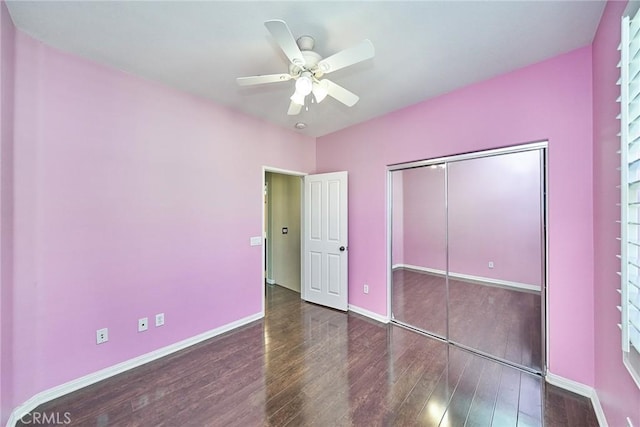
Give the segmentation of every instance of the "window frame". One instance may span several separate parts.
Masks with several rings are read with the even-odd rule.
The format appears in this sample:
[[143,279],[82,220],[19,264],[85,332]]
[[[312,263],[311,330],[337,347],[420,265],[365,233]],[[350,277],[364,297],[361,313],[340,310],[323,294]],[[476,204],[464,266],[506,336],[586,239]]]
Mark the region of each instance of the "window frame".
[[621,296],[621,302],[618,308],[621,313],[622,349],[623,363],[640,389],[640,14],[637,14],[637,4],[634,11],[626,10],[622,18],[621,27],[621,42],[619,48],[621,55],[619,66],[621,94],[619,99],[621,110],[619,118],[621,122],[620,143],[620,236],[621,286],[618,290]]

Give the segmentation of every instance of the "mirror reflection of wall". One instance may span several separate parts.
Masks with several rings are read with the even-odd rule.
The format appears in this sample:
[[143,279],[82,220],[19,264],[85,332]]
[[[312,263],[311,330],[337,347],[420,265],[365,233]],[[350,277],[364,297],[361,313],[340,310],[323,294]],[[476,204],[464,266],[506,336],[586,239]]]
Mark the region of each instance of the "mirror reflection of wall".
[[[441,337],[446,337],[446,287],[443,279],[446,267],[446,217],[445,194],[445,175],[444,164],[394,171],[392,175],[393,190],[392,222],[392,261],[393,277],[392,313],[396,321],[422,329]],[[434,277],[424,275],[425,272],[434,273]],[[425,310],[425,301],[429,301],[429,309]]]
[[395,321],[535,370],[542,369],[542,289],[544,284],[543,189],[543,152],[540,148],[523,151],[494,153],[486,156],[450,158],[444,163],[406,168],[399,167],[391,172],[392,209],[392,314]]
[[450,274],[464,275],[528,289],[540,289],[542,277],[541,218],[541,192],[540,151],[527,151],[449,163],[448,178],[448,241]]
[[446,236],[445,175],[444,164],[403,170],[395,172],[402,187],[402,202],[399,206],[402,212],[398,215],[402,221],[403,231],[399,240],[399,247],[402,251],[402,255],[396,264],[401,264],[406,267],[427,268],[443,272],[446,268]]

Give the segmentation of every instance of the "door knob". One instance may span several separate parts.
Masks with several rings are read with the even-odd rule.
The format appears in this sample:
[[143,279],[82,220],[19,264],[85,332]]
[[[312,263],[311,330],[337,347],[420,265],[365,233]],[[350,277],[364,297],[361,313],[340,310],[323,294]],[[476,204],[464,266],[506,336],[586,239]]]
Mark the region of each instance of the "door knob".
[[346,247],[344,246],[342,246],[338,249],[342,252],[346,250]]

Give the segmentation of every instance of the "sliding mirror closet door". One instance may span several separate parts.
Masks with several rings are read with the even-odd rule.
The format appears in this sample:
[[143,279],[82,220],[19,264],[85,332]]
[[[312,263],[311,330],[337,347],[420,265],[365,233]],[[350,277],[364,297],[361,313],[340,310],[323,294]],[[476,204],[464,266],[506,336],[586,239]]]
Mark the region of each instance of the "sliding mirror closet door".
[[543,225],[543,185],[542,150],[532,150],[449,162],[447,168],[449,295],[449,340],[499,359],[538,371],[542,371],[542,302],[544,254]]
[[408,169],[396,170],[391,173],[392,203],[392,282],[391,286],[392,318],[397,322],[445,338],[447,334],[447,292],[445,276],[446,266],[446,217],[445,194],[445,164],[439,164]]

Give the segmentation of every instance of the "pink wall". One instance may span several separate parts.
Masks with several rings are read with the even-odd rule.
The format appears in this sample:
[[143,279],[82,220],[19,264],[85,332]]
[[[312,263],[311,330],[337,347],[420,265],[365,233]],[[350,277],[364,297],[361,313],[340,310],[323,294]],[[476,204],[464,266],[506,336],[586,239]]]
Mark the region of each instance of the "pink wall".
[[620,208],[615,205],[621,200],[617,187],[621,181],[617,170],[620,160],[618,153],[620,142],[617,134],[620,129],[620,122],[616,118],[620,111],[620,105],[615,101],[621,92],[616,82],[619,77],[619,70],[616,66],[620,58],[617,48],[620,42],[620,20],[627,2],[609,2],[606,7],[593,44],[594,126],[593,164],[594,176],[593,201],[594,207],[594,238],[595,258],[594,269],[595,299],[595,385],[609,424],[614,427],[626,425],[625,417],[631,417],[634,426],[640,425],[640,392],[622,363],[621,340],[620,330],[617,325],[620,321],[620,313],[615,307],[620,304],[620,296],[616,291],[620,286],[619,275],[620,263],[615,255],[620,253],[619,237],[620,229],[616,222],[620,217]]
[[[449,177],[447,191],[448,210],[445,206],[445,170],[439,167],[425,167],[393,172],[394,179],[403,181],[404,203],[402,210],[404,214],[404,255],[401,263],[441,270],[446,270],[446,231],[448,223],[448,254],[449,272],[540,286],[543,256],[541,246],[541,188],[540,155],[536,150],[478,159],[473,159],[448,163]],[[494,262],[494,269],[488,269],[488,261]]]
[[[348,170],[350,175],[350,303],[383,315],[387,312],[386,268],[386,165],[396,163],[498,147],[545,139],[549,139],[549,266],[550,368],[551,372],[588,385],[594,385],[593,364],[593,253],[592,132],[591,47],[585,47],[549,60],[471,86],[318,139],[317,146],[317,171]],[[370,287],[370,294],[362,294],[362,285],[365,281]],[[361,155],[365,146],[367,155]]]
[[[18,31],[16,40],[15,167],[15,207],[14,406],[40,391],[260,312],[262,293],[261,248],[249,246],[249,237],[261,235],[262,165],[312,172],[315,165],[315,141],[205,101],[49,48]],[[137,334],[137,318],[165,312],[166,325]],[[110,342],[98,346],[95,342],[96,328],[109,327]]]
[[12,242],[13,206],[12,176],[13,172],[13,117],[14,75],[15,59],[14,55],[15,29],[3,0],[0,4],[0,424],[5,425],[12,408],[11,396],[12,380],[12,329],[12,257],[11,246]]

